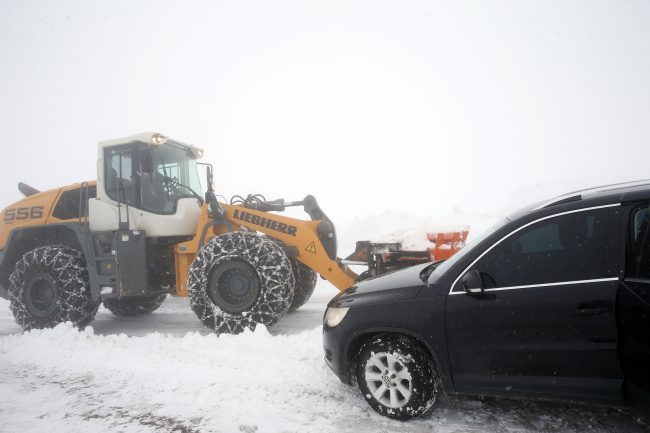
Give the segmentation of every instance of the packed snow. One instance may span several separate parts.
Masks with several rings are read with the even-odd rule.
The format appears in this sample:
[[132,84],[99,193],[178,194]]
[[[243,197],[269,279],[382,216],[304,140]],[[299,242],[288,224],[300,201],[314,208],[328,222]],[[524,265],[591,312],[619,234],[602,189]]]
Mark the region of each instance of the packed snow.
[[202,326],[190,309],[188,299],[170,298],[153,315],[137,318],[114,317],[102,306],[93,324],[81,332],[64,323],[55,329],[24,332],[14,322],[6,301],[0,300],[0,431],[5,432],[214,432],[483,432],[522,432],[535,431],[558,432],[640,432],[649,429],[632,411],[602,407],[457,396],[442,396],[426,416],[407,423],[388,420],[371,410],[356,389],[340,383],[323,361],[321,320],[325,304],[337,291],[323,281],[309,302],[297,312],[288,315],[269,331],[263,327],[237,336],[223,335],[218,337]]
[[[650,426],[630,409],[460,396],[440,396],[432,410],[422,417],[406,423],[389,420],[377,414],[368,406],[355,388],[342,384],[326,365],[323,359],[321,323],[326,304],[338,291],[328,283],[320,279],[315,293],[307,304],[270,329],[259,326],[255,332],[247,331],[240,335],[216,335],[203,327],[191,310],[187,299],[169,297],[158,311],[148,316],[134,318],[116,317],[101,306],[94,323],[81,332],[67,323],[53,329],[24,332],[13,320],[8,301],[0,299],[0,432],[36,432],[49,431],[72,432],[320,432],[532,432],[638,432],[650,430]],[[458,209],[445,218],[422,217],[391,211],[352,220],[339,226],[340,254],[353,252],[355,240],[400,241],[405,248],[422,249],[427,246],[426,233],[470,226],[469,241],[504,215],[465,213]]]

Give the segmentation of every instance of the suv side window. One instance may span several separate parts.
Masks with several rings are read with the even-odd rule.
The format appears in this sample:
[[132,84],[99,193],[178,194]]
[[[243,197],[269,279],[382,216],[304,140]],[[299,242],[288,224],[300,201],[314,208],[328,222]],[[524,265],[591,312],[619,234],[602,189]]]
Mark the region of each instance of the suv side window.
[[632,212],[632,219],[631,223],[632,233],[632,238],[630,244],[630,259],[628,262],[627,277],[631,278],[646,279],[650,279],[650,216],[648,212],[648,207],[644,207]]
[[485,288],[500,288],[586,280],[602,278],[604,274],[603,270],[607,228],[607,209],[596,209],[568,214],[543,220],[523,229],[503,240],[477,262],[476,267],[480,271]]

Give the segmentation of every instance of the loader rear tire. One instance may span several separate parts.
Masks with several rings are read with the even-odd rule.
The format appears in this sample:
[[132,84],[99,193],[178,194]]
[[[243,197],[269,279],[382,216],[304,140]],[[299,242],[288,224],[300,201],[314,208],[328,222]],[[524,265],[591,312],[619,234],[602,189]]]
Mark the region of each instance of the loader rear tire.
[[191,307],[203,324],[217,333],[239,334],[246,329],[254,330],[257,324],[272,326],[286,314],[293,299],[295,280],[290,261],[282,249],[272,241],[254,233],[237,232],[227,233],[212,238],[199,251],[189,270],[188,289]]
[[167,297],[167,294],[155,296],[135,297],[104,299],[103,304],[112,314],[118,316],[137,317],[153,313],[156,310],[160,307]]
[[289,312],[295,311],[305,304],[311,297],[315,289],[318,275],[315,271],[304,264],[290,257],[290,262],[291,262],[295,280],[295,288],[293,300],[289,308]]
[[75,327],[83,328],[94,319],[101,302],[93,302],[90,291],[89,278],[86,261],[82,253],[68,247],[57,245],[37,248],[27,253],[17,263],[15,269],[10,277],[10,285],[8,291],[11,309],[16,322],[25,330],[52,328],[63,322],[72,322]]

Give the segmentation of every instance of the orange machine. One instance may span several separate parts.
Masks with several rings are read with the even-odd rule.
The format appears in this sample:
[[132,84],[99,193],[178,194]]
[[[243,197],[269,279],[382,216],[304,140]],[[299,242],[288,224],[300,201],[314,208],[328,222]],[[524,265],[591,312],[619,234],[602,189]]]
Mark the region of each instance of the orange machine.
[[[81,327],[93,320],[100,302],[116,315],[139,316],[156,310],[168,295],[189,297],[192,308],[204,325],[219,333],[236,333],[255,328],[256,324],[273,325],[288,311],[297,309],[307,301],[313,292],[318,274],[342,291],[359,280],[437,258],[446,251],[439,233],[433,256],[426,252],[402,251],[399,245],[360,243],[354,254],[345,259],[337,257],[336,228],[311,195],[298,202],[268,201],[262,196],[237,197],[229,203],[217,201],[213,183],[212,166],[207,163],[207,192],[203,195],[197,169],[203,150],[156,133],[144,133],[98,143],[97,180],[41,192],[21,183],[19,188],[26,198],[1,211],[3,225],[0,229],[0,296],[10,300],[15,319],[24,329],[47,328],[68,320]],[[302,206],[310,220],[300,220],[276,214],[291,206]],[[449,255],[458,250],[467,232],[452,237]],[[350,271],[349,265],[367,264],[369,269],[360,275]]]
[[461,231],[431,233],[427,233],[427,237],[431,242],[435,243],[435,246],[428,249],[432,261],[443,260],[449,258],[465,246],[466,241],[469,229]]

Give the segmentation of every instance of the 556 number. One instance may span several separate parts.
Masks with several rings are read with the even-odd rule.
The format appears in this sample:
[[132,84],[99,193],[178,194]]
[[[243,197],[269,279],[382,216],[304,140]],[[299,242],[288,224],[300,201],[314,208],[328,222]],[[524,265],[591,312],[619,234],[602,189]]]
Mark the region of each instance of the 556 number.
[[11,222],[15,220],[35,219],[39,219],[43,217],[44,206],[35,206],[30,208],[26,207],[8,209],[5,211],[4,222]]

